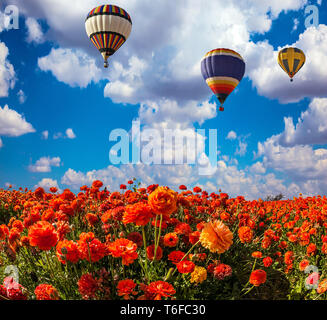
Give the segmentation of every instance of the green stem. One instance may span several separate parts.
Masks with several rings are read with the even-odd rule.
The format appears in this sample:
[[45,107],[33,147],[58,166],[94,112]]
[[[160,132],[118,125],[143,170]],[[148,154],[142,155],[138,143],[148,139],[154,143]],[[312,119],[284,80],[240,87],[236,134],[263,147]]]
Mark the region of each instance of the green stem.
[[156,260],[157,247],[158,249],[161,233],[162,221],[163,217],[161,213],[160,218],[160,222],[158,236],[155,246],[154,254],[154,258],[153,258],[152,262]]
[[147,278],[149,277],[148,274],[147,256],[146,255],[146,238],[145,233],[144,226],[142,226],[142,230],[143,242],[145,254],[145,274]]
[[[184,260],[193,249],[200,241],[199,239],[189,250],[183,257],[180,261],[180,262]],[[174,275],[177,270],[177,266],[172,274],[172,276]]]

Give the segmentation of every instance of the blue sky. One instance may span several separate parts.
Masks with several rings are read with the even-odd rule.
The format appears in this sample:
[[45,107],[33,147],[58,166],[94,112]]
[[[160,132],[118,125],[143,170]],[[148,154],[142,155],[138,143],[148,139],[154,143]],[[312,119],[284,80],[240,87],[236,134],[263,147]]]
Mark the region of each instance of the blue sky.
[[[200,185],[209,191],[216,191],[220,188],[231,195],[244,195],[248,198],[256,198],[281,192],[289,198],[301,192],[306,195],[327,193],[327,71],[323,67],[327,61],[327,9],[325,0],[319,1],[294,0],[270,2],[249,0],[224,2],[219,0],[211,1],[180,0],[173,6],[165,1],[135,0],[114,2],[129,12],[134,23],[130,38],[110,60],[108,70],[102,67],[102,58],[86,36],[83,22],[89,10],[102,3],[94,0],[68,2],[61,0],[31,0],[23,4],[18,1],[7,1],[0,7],[1,13],[8,4],[18,5],[20,15],[19,30],[0,30],[0,187],[14,186],[31,188],[56,186],[61,189],[70,188],[75,191],[82,185],[100,178],[112,191],[134,176],[145,184],[157,183],[177,188],[179,184]],[[164,128],[179,129],[189,132],[199,129],[218,129],[218,163],[215,172],[209,176],[199,176],[195,165],[112,165],[109,160],[109,152],[114,143],[109,141],[109,133],[116,128],[131,129],[132,120],[141,120],[142,130],[153,128],[163,131]],[[226,100],[224,112],[217,112],[216,102],[200,73],[200,60],[208,50],[224,46],[238,51],[246,60],[246,74],[237,88]],[[276,55],[284,46],[297,46],[306,53],[307,61],[291,85],[287,76],[277,64]],[[305,28],[305,8],[310,4],[316,5],[319,11],[319,27]]]

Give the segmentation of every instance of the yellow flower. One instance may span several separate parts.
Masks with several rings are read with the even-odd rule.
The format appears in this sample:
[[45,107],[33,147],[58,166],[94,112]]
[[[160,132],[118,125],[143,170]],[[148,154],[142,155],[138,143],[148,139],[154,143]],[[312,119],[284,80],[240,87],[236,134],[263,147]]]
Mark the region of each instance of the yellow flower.
[[195,268],[193,272],[191,273],[191,277],[190,282],[193,283],[201,283],[207,279],[207,270],[203,267],[199,266],[195,266]]

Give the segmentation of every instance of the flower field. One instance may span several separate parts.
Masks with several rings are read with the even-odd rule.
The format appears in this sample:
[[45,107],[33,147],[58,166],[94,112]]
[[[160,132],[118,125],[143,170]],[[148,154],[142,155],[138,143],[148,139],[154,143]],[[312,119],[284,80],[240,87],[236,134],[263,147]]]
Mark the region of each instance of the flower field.
[[56,188],[51,188],[49,194],[40,187],[33,192],[28,190],[0,190],[0,300],[17,300],[36,299],[40,300],[73,299],[127,300],[198,299],[216,300],[239,299],[326,299],[327,283],[326,263],[327,245],[327,197],[322,196],[304,198],[300,196],[291,200],[265,201],[261,200],[247,201],[241,196],[232,199],[225,193],[218,192],[209,194],[198,186],[189,191],[183,184],[178,192],[154,184],[143,189],[133,180],[122,186],[120,191],[109,192],[98,179],[91,187],[83,186],[77,195],[67,189],[60,193]]

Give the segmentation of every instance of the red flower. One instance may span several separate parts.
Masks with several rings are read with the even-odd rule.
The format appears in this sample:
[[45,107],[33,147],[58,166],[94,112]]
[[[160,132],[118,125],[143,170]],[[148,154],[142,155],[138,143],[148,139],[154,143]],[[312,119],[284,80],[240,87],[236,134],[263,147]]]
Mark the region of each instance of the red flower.
[[28,236],[30,241],[30,245],[32,246],[36,246],[41,250],[49,250],[53,247],[55,246],[58,241],[58,235],[54,227],[49,222],[45,221],[40,221],[32,225],[29,229]]
[[106,245],[96,238],[92,239],[84,239],[86,240],[80,238],[79,242],[78,240],[78,245],[81,259],[87,260],[89,261],[96,262],[100,260],[108,254],[107,248]]
[[[148,246],[146,250],[147,256],[149,260],[153,260],[154,259],[154,255],[155,247],[154,245],[149,245],[151,246]],[[160,260],[161,259],[163,255],[163,251],[161,247],[159,246],[157,247],[156,256],[156,260]]]
[[316,251],[316,249],[317,249],[315,244],[314,243],[310,243],[307,248],[307,254],[308,256],[312,256],[315,255]]
[[181,190],[187,190],[187,187],[184,185],[180,185],[179,188]]
[[198,242],[200,237],[200,233],[199,231],[195,231],[191,233],[189,233],[188,237],[189,235],[189,242],[193,245],[197,242]]
[[103,183],[99,180],[95,180],[94,182],[93,180],[92,187],[94,188],[98,188],[98,189],[102,187],[103,185]]
[[37,286],[34,292],[37,300],[59,300],[59,295],[57,290],[51,285],[45,284],[41,284]]
[[265,271],[261,269],[256,269],[258,270],[255,270],[251,273],[249,281],[252,285],[256,286],[260,286],[261,284],[265,283],[266,279],[266,273]]
[[154,295],[154,300],[161,300],[161,298],[169,298],[176,293],[176,292],[172,285],[164,281],[157,281],[150,283],[147,287],[147,292]]
[[176,266],[179,272],[182,273],[191,273],[193,272],[195,268],[195,264],[192,261],[184,260],[176,264]]
[[[168,260],[175,264],[176,264],[181,261],[182,258],[184,257],[185,253],[181,251],[172,251],[168,256]],[[184,258],[187,259],[187,258],[188,257]]]
[[62,241],[59,241],[56,248],[58,260],[62,263],[65,264],[67,260],[68,261],[75,263],[80,259],[80,253],[78,244],[73,241],[65,240]]
[[193,192],[195,193],[199,193],[203,190],[199,187],[197,186],[193,188]]
[[142,235],[138,232],[130,232],[132,233],[128,234],[127,239],[137,244],[138,247],[141,247],[143,244],[143,239]]
[[220,263],[215,267],[213,271],[214,277],[220,280],[222,280],[227,277],[231,276],[232,272],[232,268],[228,265]]
[[122,280],[118,282],[117,288],[118,292],[118,296],[123,296],[124,299],[127,300],[131,297],[128,297],[132,294],[134,295],[138,293],[134,291],[136,285],[134,281],[130,279],[125,279],[127,280]]
[[184,223],[180,223],[175,227],[174,231],[176,234],[180,234],[189,235],[192,231],[190,226],[188,225],[190,224]]
[[93,278],[93,276],[89,273],[82,275],[79,281],[78,282],[78,287],[79,291],[83,298],[84,299],[86,299],[93,298],[98,290],[99,290],[99,284],[97,280]]
[[272,258],[268,256],[269,257],[266,257],[262,260],[265,267],[270,267],[272,265],[273,261],[273,260]]

